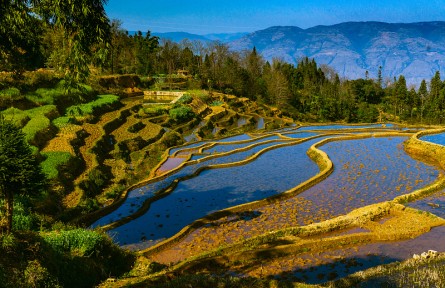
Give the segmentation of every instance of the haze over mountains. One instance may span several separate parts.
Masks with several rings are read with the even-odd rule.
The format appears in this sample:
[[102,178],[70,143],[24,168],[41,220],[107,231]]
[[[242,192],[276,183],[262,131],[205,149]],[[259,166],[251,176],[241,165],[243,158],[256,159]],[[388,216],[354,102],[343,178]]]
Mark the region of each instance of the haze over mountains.
[[351,79],[364,78],[368,70],[370,78],[376,78],[380,65],[382,69],[383,78],[391,79],[400,75],[405,75],[408,84],[418,85],[425,78],[428,82],[436,71],[445,71],[445,22],[429,22],[392,24],[379,22],[349,22],[328,26],[318,26],[306,29],[291,26],[281,27],[283,26],[272,27],[245,35],[226,35],[226,40],[217,37],[213,39],[205,38],[211,40],[219,40],[228,44],[232,49],[237,51],[256,48],[258,52],[262,54],[265,59],[270,61],[275,57],[291,63],[296,63],[304,57],[314,58],[318,64],[326,64],[335,69],[341,77]]

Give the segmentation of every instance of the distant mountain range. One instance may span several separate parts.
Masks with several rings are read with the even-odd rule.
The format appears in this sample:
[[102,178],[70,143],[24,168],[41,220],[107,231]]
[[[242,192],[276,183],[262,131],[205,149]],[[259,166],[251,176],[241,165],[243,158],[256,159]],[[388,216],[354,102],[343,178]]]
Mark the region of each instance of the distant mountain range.
[[227,43],[232,41],[237,40],[249,33],[225,33],[211,34],[201,35],[193,34],[185,32],[169,32],[163,33],[153,32],[152,35],[160,37],[162,39],[168,39],[175,42],[179,42],[183,40],[183,39],[187,39],[191,41],[196,40],[205,41],[203,42],[219,41],[223,43]]
[[445,74],[445,22],[429,22],[392,24],[379,22],[348,22],[330,26],[318,26],[306,29],[291,26],[281,27],[273,27],[247,34],[219,34],[213,39],[208,36],[194,35],[205,39],[194,38],[191,34],[186,34],[164,33],[179,36],[171,39],[175,41],[185,38],[207,41],[212,40],[219,40],[229,45],[231,49],[238,51],[256,48],[258,52],[262,54],[265,59],[271,61],[274,57],[292,63],[296,63],[304,57],[314,58],[318,64],[326,64],[335,69],[340,76],[350,79],[364,78],[367,70],[370,78],[376,78],[380,65],[382,69],[382,77],[390,79],[404,74],[408,84],[418,85],[423,78],[429,81],[437,70]]

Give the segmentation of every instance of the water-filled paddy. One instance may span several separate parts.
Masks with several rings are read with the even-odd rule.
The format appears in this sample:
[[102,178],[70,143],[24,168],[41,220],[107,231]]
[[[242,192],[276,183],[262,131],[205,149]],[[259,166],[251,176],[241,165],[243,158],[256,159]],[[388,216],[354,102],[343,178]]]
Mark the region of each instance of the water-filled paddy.
[[314,175],[318,172],[318,167],[306,154],[307,149],[318,140],[312,140],[305,143],[273,150],[265,153],[256,160],[245,165],[221,169],[207,170],[201,173],[199,177],[179,182],[172,194],[153,203],[148,211],[142,216],[109,232],[120,245],[133,244],[146,240],[159,240],[170,237],[179,232],[181,228],[200,218],[213,212],[233,206],[265,198],[283,192],[296,186]]
[[329,178],[304,192],[300,196],[312,202],[315,207],[323,208],[331,215],[337,215],[345,213],[359,207],[390,200],[400,195],[406,194],[423,187],[437,179],[439,172],[436,167],[427,165],[412,158],[404,152],[402,144],[406,137],[393,137],[391,138],[370,138],[357,140],[339,141],[328,143],[320,148],[330,156],[335,168],[333,173]]
[[263,149],[280,144],[280,142],[274,142],[258,145],[249,150],[235,153],[228,155],[215,158],[202,159],[200,163],[195,163],[184,167],[175,173],[162,178],[156,181],[152,181],[142,187],[133,190],[129,192],[126,201],[114,211],[98,220],[92,225],[93,227],[105,225],[117,221],[133,214],[140,208],[145,201],[154,196],[156,192],[166,188],[173,183],[174,180],[193,174],[199,169],[206,166],[236,162],[244,160]]
[[435,167],[429,166],[411,158],[403,150],[402,143],[407,137],[392,137],[388,138],[371,138],[331,142],[319,148],[326,152],[334,163],[334,172],[325,180],[292,198],[254,209],[259,216],[249,220],[241,219],[233,222],[226,218],[224,225],[219,224],[201,228],[190,235],[179,244],[180,250],[177,255],[190,253],[189,247],[193,243],[199,241],[204,250],[215,248],[226,243],[231,243],[241,238],[247,238],[262,234],[268,231],[318,222],[326,220],[338,215],[345,214],[357,208],[371,204],[391,200],[397,196],[411,192],[432,182],[437,178],[438,172]]
[[421,210],[429,212],[445,219],[445,190],[441,190],[429,196],[415,201],[407,204],[407,206]]
[[299,131],[314,130],[329,130],[350,129],[356,129],[375,128],[391,128],[395,126],[392,124],[384,124],[384,126],[381,124],[358,125],[349,125],[333,124],[331,125],[321,125],[305,126],[298,129]]
[[421,140],[426,141],[437,144],[445,146],[445,133],[438,133],[440,134],[426,135],[420,138]]
[[[358,271],[364,270],[372,267],[397,261],[402,261],[406,259],[411,258],[413,254],[420,254],[429,250],[445,251],[445,226],[440,226],[416,238],[403,241],[375,243],[343,249],[339,249],[315,255],[307,253],[298,255],[298,258],[293,255],[276,259],[269,265],[264,264],[264,269],[270,269],[269,272],[279,278],[299,279],[307,283],[314,284],[320,284],[328,281],[345,277]],[[251,271],[252,275],[259,271]]]
[[254,140],[246,142],[234,144],[230,144],[230,142],[217,142],[220,143],[210,148],[207,148],[203,149],[204,154],[205,153],[211,153],[209,154],[227,152],[231,151],[252,145],[258,143],[270,140],[276,140],[280,139],[280,137],[275,135],[267,137],[258,139],[259,140]]

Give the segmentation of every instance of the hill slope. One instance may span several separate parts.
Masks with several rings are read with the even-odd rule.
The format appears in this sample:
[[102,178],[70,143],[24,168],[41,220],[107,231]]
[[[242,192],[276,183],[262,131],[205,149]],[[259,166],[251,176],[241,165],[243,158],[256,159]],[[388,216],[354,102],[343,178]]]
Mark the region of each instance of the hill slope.
[[230,47],[235,50],[251,49],[254,47],[268,60],[279,58],[291,63],[296,63],[303,57],[314,58],[318,64],[326,64],[332,67],[343,77],[353,79],[365,77],[365,73],[369,70],[369,77],[377,77],[379,66],[382,66],[382,77],[390,79],[403,74],[409,84],[419,84],[422,79],[429,80],[434,74],[436,70],[445,71],[445,22],[428,22],[405,24],[393,24],[378,22],[349,22],[330,26],[318,26],[306,29],[291,26],[285,27],[272,27],[252,33],[230,43]]

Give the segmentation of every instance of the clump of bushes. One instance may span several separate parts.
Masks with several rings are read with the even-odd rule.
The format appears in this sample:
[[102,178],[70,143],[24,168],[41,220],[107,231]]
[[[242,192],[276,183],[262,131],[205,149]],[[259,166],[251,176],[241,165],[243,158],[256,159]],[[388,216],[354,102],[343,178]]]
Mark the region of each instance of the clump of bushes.
[[220,106],[224,104],[224,102],[217,100],[213,101],[210,105],[211,106]]
[[192,96],[188,94],[184,94],[177,102],[177,103],[182,104],[189,104],[193,101],[193,97]]
[[167,148],[180,145],[184,143],[180,134],[174,131],[171,131],[164,134],[160,141],[162,145],[166,148]]
[[67,116],[77,117],[81,116],[92,115],[100,108],[114,104],[118,103],[119,101],[119,96],[113,95],[99,95],[97,99],[88,103],[77,105],[72,106],[67,108],[66,113]]
[[11,88],[5,88],[7,89],[0,90],[0,97],[7,97],[13,99],[15,99],[21,96],[20,90],[14,87],[9,87]]
[[40,164],[42,168],[42,170],[46,175],[48,179],[54,179],[58,177],[59,171],[58,167],[60,166],[68,163],[72,156],[71,154],[67,152],[52,151],[50,152],[44,152],[40,153],[47,158]]
[[17,108],[12,107],[7,109],[0,113],[4,116],[5,120],[13,122],[16,126],[23,127],[27,124],[30,119],[29,115],[25,112]]
[[171,118],[177,122],[185,122],[190,120],[194,118],[195,116],[195,114],[191,108],[187,106],[180,106],[170,110],[169,113],[170,118]]
[[107,240],[105,235],[98,233],[94,231],[82,229],[73,229],[75,230],[61,231],[56,231],[45,233],[43,238],[46,243],[55,251],[62,254],[65,253],[71,253],[80,256],[88,256],[94,253],[99,253],[102,244]]
[[168,110],[165,106],[157,105],[148,105],[150,106],[146,106],[140,109],[138,112],[139,117],[150,117],[159,116],[167,113],[168,111]]
[[110,178],[111,172],[109,171],[105,171],[105,166],[99,166],[101,167],[96,167],[91,170],[88,174],[88,179],[85,180],[80,183],[80,187],[84,190],[88,198],[89,197],[93,197],[99,194],[102,190],[108,183],[111,177]]
[[146,125],[140,121],[134,124],[127,128],[128,132],[132,133],[136,133],[140,131],[141,130],[146,127]]
[[51,124],[51,120],[58,116],[57,108],[53,105],[48,105],[24,111],[30,118],[26,125],[24,126],[22,130],[26,135],[26,140],[32,145],[41,147],[49,139],[53,137],[55,133],[54,128]]

